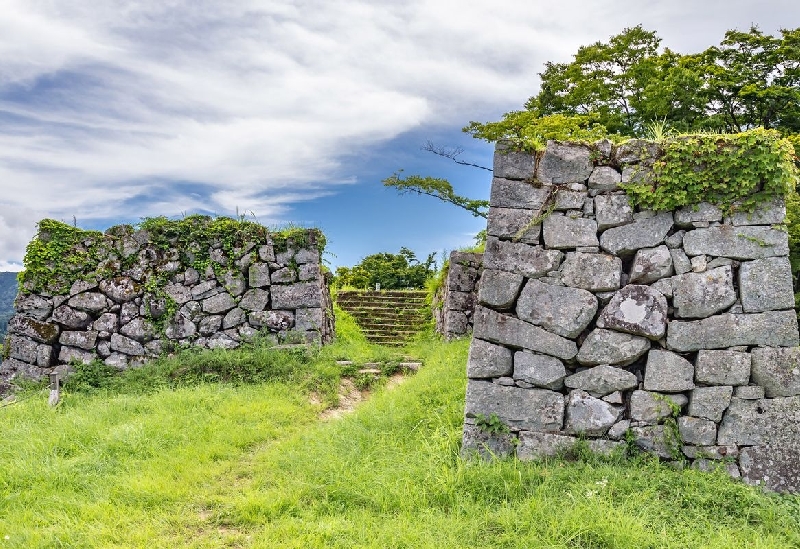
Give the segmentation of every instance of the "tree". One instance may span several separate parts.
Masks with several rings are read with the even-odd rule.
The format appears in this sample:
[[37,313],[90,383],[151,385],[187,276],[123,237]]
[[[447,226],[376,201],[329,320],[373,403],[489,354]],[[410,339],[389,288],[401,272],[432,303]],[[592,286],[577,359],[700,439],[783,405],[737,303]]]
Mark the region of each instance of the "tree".
[[374,288],[379,283],[381,289],[424,289],[427,279],[435,273],[435,253],[429,254],[424,262],[419,262],[414,252],[402,246],[398,254],[393,254],[384,252],[367,256],[352,268],[344,267],[337,267],[334,284],[339,287],[349,286],[364,289]]

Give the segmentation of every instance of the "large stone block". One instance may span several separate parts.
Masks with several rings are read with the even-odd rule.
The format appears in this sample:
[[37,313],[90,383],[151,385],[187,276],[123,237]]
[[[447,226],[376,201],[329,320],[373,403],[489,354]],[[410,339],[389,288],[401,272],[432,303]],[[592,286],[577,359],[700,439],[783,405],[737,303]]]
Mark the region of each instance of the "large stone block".
[[269,300],[269,289],[254,288],[247,291],[243,296],[239,302],[238,307],[245,310],[254,312],[266,310]]
[[733,285],[733,274],[730,266],[722,266],[702,273],[687,273],[673,277],[673,304],[676,318],[704,318],[725,310],[732,306],[736,300],[736,292]]
[[768,418],[764,413],[766,400],[747,400],[736,398],[732,398],[719,426],[717,442],[722,445],[757,445],[764,444],[768,438]]
[[565,432],[573,434],[582,434],[592,436],[603,436],[617,420],[619,415],[618,411],[610,404],[592,396],[582,390],[574,390],[569,393],[565,407]]
[[690,416],[700,417],[717,422],[721,421],[724,412],[730,403],[733,392],[733,386],[715,386],[711,387],[698,387],[691,391],[688,412]]
[[202,301],[202,309],[204,313],[213,314],[218,314],[225,313],[237,306],[233,297],[228,292],[222,292],[211,297],[207,298]]
[[772,257],[742,263],[739,270],[739,286],[743,311],[747,313],[773,310],[790,309],[794,308],[794,298],[793,279],[789,257]]
[[76,309],[91,313],[99,313],[108,307],[108,303],[105,295],[95,292],[87,292],[71,297],[68,302],[68,305],[74,309]]
[[478,301],[483,304],[495,309],[503,310],[512,308],[514,305],[521,289],[524,278],[521,274],[495,270],[491,269],[486,269],[481,276],[481,280],[478,291]]
[[633,438],[634,444],[642,450],[665,459],[674,459],[680,455],[680,441],[674,439],[672,432],[663,425],[653,425],[642,427],[634,427],[630,429]]
[[583,188],[579,190],[574,189],[560,188],[556,191],[554,208],[556,211],[573,210],[580,210],[584,207],[588,194],[583,185],[579,184],[574,184],[575,187]]
[[631,283],[646,284],[650,284],[660,279],[671,276],[673,272],[672,256],[669,249],[664,244],[655,248],[649,248],[638,250],[635,255],[629,281]]
[[65,364],[74,363],[89,364],[97,357],[91,352],[81,349],[66,346],[62,346],[59,352],[58,361]]
[[117,303],[121,303],[130,301],[142,295],[143,289],[141,285],[130,278],[124,277],[116,277],[100,281],[99,286],[100,291]]
[[653,349],[649,351],[644,378],[644,389],[648,391],[672,392],[679,392],[694,389],[694,367],[691,362],[676,354],[665,350]]
[[249,323],[253,326],[258,328],[265,327],[273,331],[285,331],[293,327],[295,320],[293,312],[284,310],[270,310],[250,313],[248,317]]
[[595,247],[599,245],[597,237],[597,224],[595,220],[583,218],[573,218],[563,215],[552,214],[546,217],[543,223],[543,238],[546,246],[555,249],[573,249],[577,247]]
[[92,323],[92,317],[86,312],[73,309],[67,305],[61,305],[53,310],[52,320],[58,323],[65,328],[70,329],[78,329],[85,328]]
[[564,381],[565,386],[572,389],[580,389],[595,397],[603,397],[617,391],[624,391],[637,387],[638,383],[636,375],[623,369],[605,364],[593,367],[567,377]]
[[492,433],[487,431],[476,425],[464,424],[461,453],[462,458],[468,458],[475,454],[479,457],[485,460],[508,457],[514,454],[514,436],[510,433]]
[[609,228],[615,227],[633,222],[633,208],[627,195],[625,194],[611,194],[609,195],[599,195],[594,198],[595,216],[599,231],[603,231]]
[[325,310],[320,307],[316,307],[312,308],[301,308],[296,310],[295,315],[295,330],[302,331],[323,331],[325,324]]
[[548,141],[545,151],[539,163],[536,176],[539,181],[547,184],[582,183],[588,179],[592,172],[593,168],[590,156],[591,152],[589,148],[581,144],[569,143],[563,143],[555,141]]
[[467,417],[476,417],[480,414],[486,417],[496,414],[501,421],[512,429],[517,430],[550,431],[560,431],[563,425],[564,411],[564,397],[559,393],[541,389],[525,389],[509,386],[504,386],[486,381],[469,380],[467,386],[465,413]]
[[537,460],[549,457],[555,457],[568,451],[575,446],[578,440],[576,437],[550,433],[532,432],[524,431],[519,434],[519,443],[517,447],[517,456],[519,460],[526,461]]
[[702,202],[698,204],[681,208],[675,212],[674,217],[675,223],[678,227],[685,228],[693,228],[696,223],[705,223],[721,221],[723,218],[722,210],[717,206],[706,202]]
[[137,317],[125,325],[120,329],[120,333],[130,338],[143,343],[152,340],[156,334],[156,330],[151,322],[141,317]]
[[625,333],[601,329],[595,329],[587,336],[576,357],[577,361],[583,365],[590,365],[611,364],[626,365],[630,364],[643,355],[650,349],[650,341],[645,338]]
[[575,252],[567,254],[566,259],[561,267],[562,281],[568,286],[596,292],[619,290],[621,282],[622,262],[620,258],[610,255]]
[[800,493],[800,468],[797,461],[800,454],[800,441],[796,438],[793,443],[751,447],[742,449],[739,459],[739,464],[742,477],[749,484],[761,485],[770,490],[779,492],[796,494]]
[[520,208],[538,211],[542,206],[544,202],[550,194],[550,189],[545,188],[538,186],[526,181],[517,181],[495,177],[493,177],[490,195],[490,206],[504,208]]
[[697,383],[708,385],[735,386],[749,384],[751,366],[751,355],[745,352],[741,352],[725,350],[699,350],[695,366],[695,379]]
[[628,285],[617,291],[609,303],[604,309],[597,320],[597,327],[609,329],[646,337],[656,340],[662,338],[666,331],[668,318],[667,313],[667,301],[663,294],[648,286],[642,285]]
[[53,304],[50,300],[38,295],[34,294],[29,295],[19,294],[14,302],[14,309],[25,316],[31,317],[39,321],[46,321],[53,310]]
[[473,338],[470,345],[470,349],[467,364],[467,376],[470,378],[489,378],[506,376],[510,376],[513,371],[513,364],[512,351],[508,348],[475,338]]
[[630,419],[636,421],[647,424],[654,424],[667,417],[674,415],[673,408],[680,410],[689,401],[683,394],[663,394],[640,390],[632,391],[630,402]]
[[563,386],[563,382],[566,375],[566,370],[562,362],[557,358],[545,355],[540,355],[524,351],[518,351],[514,354],[513,363],[513,378],[533,385],[537,387],[554,390],[560,390]]
[[504,142],[498,142],[496,146],[493,161],[493,173],[495,177],[510,179],[532,179],[535,171],[536,157],[535,153],[513,150],[511,144]]
[[680,435],[683,443],[688,445],[707,446],[713,445],[716,440],[717,429],[716,424],[712,421],[707,419],[687,416],[683,416],[678,418],[677,422]]
[[612,191],[618,189],[621,181],[621,173],[609,166],[596,166],[593,170],[588,179],[588,187],[591,189],[595,189],[603,191]]
[[685,233],[683,241],[684,249],[689,256],[707,255],[728,257],[734,259],[746,260],[788,255],[788,234],[783,231],[764,226],[742,226],[720,225],[712,227],[698,229]]
[[502,241],[488,237],[484,257],[484,269],[503,270],[518,273],[530,278],[538,278],[558,268],[563,258],[563,253],[557,250],[547,250],[541,247],[520,243]]
[[776,311],[752,314],[725,314],[713,316],[697,321],[671,321],[668,326],[667,339],[668,348],[680,352],[689,352],[704,349],[722,349],[737,346],[761,346],[790,347],[799,345],[797,317],[793,311]]
[[142,344],[132,339],[120,334],[112,334],[111,339],[111,350],[132,356],[140,356],[145,355],[145,350]]
[[577,353],[577,345],[572,341],[561,337],[529,323],[511,316],[502,314],[483,307],[477,306],[475,312],[473,336],[478,338],[519,349],[527,349],[549,355],[566,360],[573,358]]
[[272,307],[275,309],[291,309],[311,307],[318,307],[323,303],[322,288],[320,282],[302,282],[287,286],[273,286],[271,290],[272,300]]
[[552,285],[531,278],[524,287],[517,301],[516,311],[518,318],[542,327],[551,332],[564,337],[575,338],[586,328],[593,319],[598,307],[597,298],[591,293],[582,289]]
[[783,348],[766,347],[753,349],[751,353],[752,361],[752,376],[753,382],[764,388],[766,396],[770,398],[777,397],[787,397],[800,395],[800,348],[796,347]]
[[516,241],[531,244],[539,244],[539,240],[541,229],[541,223],[530,224],[537,212],[527,209],[490,207],[488,215],[487,228],[487,235],[505,239],[513,239]]
[[653,248],[663,243],[665,238],[673,225],[673,217],[671,212],[662,212],[652,217],[639,219],[629,224],[608,229],[600,236],[600,246],[606,251],[615,255],[630,255],[642,248]]
[[41,322],[32,318],[15,315],[8,321],[7,330],[7,334],[16,334],[28,337],[40,343],[51,344],[56,341],[60,333],[60,329],[58,325],[46,322]]
[[271,285],[269,270],[267,263],[257,263],[250,266],[248,272],[248,280],[250,288],[260,288]]
[[89,330],[90,331],[66,331],[62,332],[59,338],[59,344],[74,347],[86,350],[91,350],[95,348],[97,339],[98,332]]
[[728,222],[736,226],[745,225],[778,225],[785,222],[786,214],[786,205],[784,198],[776,198],[761,203],[756,206],[753,212],[735,212]]

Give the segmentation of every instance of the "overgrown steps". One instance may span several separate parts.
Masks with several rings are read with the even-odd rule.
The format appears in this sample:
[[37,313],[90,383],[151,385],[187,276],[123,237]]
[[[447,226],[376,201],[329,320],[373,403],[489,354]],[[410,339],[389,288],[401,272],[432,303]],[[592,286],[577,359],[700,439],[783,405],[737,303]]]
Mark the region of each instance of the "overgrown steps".
[[353,316],[369,341],[386,345],[402,345],[422,330],[429,321],[429,312],[426,302],[427,293],[423,291],[348,291],[339,291],[336,298],[339,307]]

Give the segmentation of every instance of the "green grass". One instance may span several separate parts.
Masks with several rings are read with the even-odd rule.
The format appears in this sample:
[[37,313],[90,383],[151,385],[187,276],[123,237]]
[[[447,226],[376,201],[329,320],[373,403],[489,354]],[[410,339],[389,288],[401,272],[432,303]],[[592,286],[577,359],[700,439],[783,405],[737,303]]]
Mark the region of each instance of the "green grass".
[[[570,548],[800,547],[800,497],[768,495],[719,474],[672,470],[652,459],[607,460],[591,457],[579,462],[550,461],[532,464],[510,460],[487,463],[459,459],[467,342],[419,342],[405,352],[423,359],[426,367],[397,388],[378,391],[353,414],[325,423],[316,418],[321,406],[309,404],[308,392],[339,382],[334,360],[353,351],[367,357],[394,353],[360,342],[355,336],[312,355],[291,354],[272,360],[272,374],[230,379],[224,357],[245,368],[248,354],[194,354],[182,367],[161,363],[154,383],[129,382],[129,391],[113,380],[76,385],[56,409],[47,408],[43,392],[27,392],[17,404],[0,409],[0,547],[423,547],[547,547]],[[261,360],[274,351],[260,348]]]

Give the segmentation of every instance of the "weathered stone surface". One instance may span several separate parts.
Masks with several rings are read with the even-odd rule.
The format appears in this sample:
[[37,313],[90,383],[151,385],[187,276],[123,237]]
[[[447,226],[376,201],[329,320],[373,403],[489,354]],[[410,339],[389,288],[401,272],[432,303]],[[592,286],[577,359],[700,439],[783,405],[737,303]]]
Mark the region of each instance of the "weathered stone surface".
[[90,331],[66,331],[62,332],[59,338],[59,343],[63,345],[80,348],[86,350],[91,350],[95,348],[98,334],[96,331],[88,330]]
[[794,308],[793,279],[789,257],[774,257],[755,260],[742,263],[739,270],[739,285],[742,308],[746,313],[785,309],[790,309]]
[[446,283],[448,290],[462,292],[473,292],[479,278],[479,274],[483,265],[483,254],[453,251],[450,255],[448,274]]
[[173,321],[165,328],[165,334],[167,338],[181,340],[191,337],[197,332],[197,328],[195,324],[183,314],[177,313]]
[[32,364],[36,363],[38,344],[26,337],[11,335],[7,335],[5,341],[5,345],[7,346],[8,354],[7,358],[15,359]]
[[683,416],[678,418],[677,422],[680,435],[683,443],[688,445],[709,446],[715,443],[717,431],[716,424],[711,420],[700,418],[687,416]]
[[562,280],[567,286],[597,292],[619,290],[621,282],[622,262],[620,258],[604,254],[590,254],[578,252],[568,254],[561,268]]
[[510,376],[513,371],[513,359],[512,351],[502,346],[478,339],[474,337],[471,342],[467,367],[467,376],[470,378],[488,378],[506,376]]
[[536,176],[539,181],[548,184],[575,183],[583,183],[588,179],[593,170],[589,148],[579,144],[548,141],[545,151],[539,163]]
[[636,252],[630,276],[629,283],[650,284],[665,277],[671,276],[673,272],[672,257],[670,251],[664,244],[655,248],[650,248],[642,249]]
[[682,249],[679,248],[675,249],[671,249],[670,252],[672,258],[674,271],[678,275],[690,272],[692,268],[691,261]]
[[283,267],[274,271],[271,275],[271,284],[288,284],[294,282],[298,280],[298,271],[294,268],[287,267]]
[[530,224],[534,217],[536,212],[532,210],[515,208],[503,208],[491,207],[488,214],[487,229],[487,235],[532,244],[539,244],[539,240],[541,229],[541,223]]
[[583,434],[593,436],[603,436],[617,420],[619,415],[613,406],[580,390],[574,390],[569,393],[565,408],[565,432],[573,434]]
[[648,339],[625,333],[601,329],[595,329],[587,337],[576,356],[576,360],[583,365],[617,364],[622,365],[627,365],[633,362],[650,349],[650,343]]
[[517,181],[495,177],[493,177],[490,198],[490,207],[515,208],[522,208],[534,211],[539,210],[550,193],[550,189],[535,186],[534,184],[524,181]]
[[8,321],[7,332],[10,334],[16,334],[26,336],[40,343],[51,344],[55,342],[60,333],[60,329],[58,325],[45,322],[41,322],[31,318],[15,315]]
[[227,335],[223,333],[217,333],[208,338],[207,347],[210,349],[233,349],[238,347],[239,343]]
[[142,344],[132,339],[120,334],[112,334],[110,344],[111,342],[111,349],[127,355],[136,356],[145,355],[145,350]]
[[753,349],[751,353],[752,359],[752,381],[765,389],[766,397],[770,398],[800,395],[800,348],[796,347],[782,348],[767,347]]
[[89,364],[96,358],[94,354],[85,350],[66,346],[62,346],[59,352],[58,361],[65,364],[76,363]]
[[168,297],[175,301],[179,305],[184,304],[192,299],[191,289],[181,284],[169,284],[165,286],[164,291]]
[[616,255],[629,255],[642,248],[653,248],[663,243],[666,236],[673,225],[672,212],[662,212],[650,218],[640,218],[629,224],[608,229],[600,236],[600,245],[603,250]]
[[612,191],[617,189],[621,180],[621,174],[612,167],[608,166],[596,166],[593,170],[588,179],[588,187],[591,189],[595,189],[603,191]]
[[254,288],[246,292],[240,301],[238,306],[242,309],[249,311],[262,311],[266,308],[269,301],[269,290],[258,288]]
[[121,353],[112,353],[103,360],[105,364],[119,370],[124,370],[128,368],[129,362],[129,357]]
[[104,310],[108,306],[106,297],[103,294],[95,292],[88,292],[73,296],[69,299],[68,304],[71,308],[93,313],[98,313]]
[[493,161],[493,173],[495,177],[511,179],[531,179],[534,175],[536,157],[534,153],[525,152],[513,150],[509,143],[498,142],[495,151]]
[[155,334],[155,330],[152,324],[144,318],[139,317],[132,320],[132,321],[120,328],[120,333],[130,338],[143,343],[152,340]]
[[671,277],[666,277],[668,278],[663,278],[656,281],[651,284],[651,288],[656,291],[664,295],[667,299],[671,299],[673,296],[673,286]]
[[444,311],[443,319],[444,331],[446,337],[452,337],[466,334],[469,330],[469,319],[464,311],[450,310]]
[[320,253],[317,248],[312,246],[299,249],[295,254],[295,260],[299,265],[308,264],[318,265],[320,262]]
[[215,314],[225,313],[235,307],[236,305],[234,298],[228,292],[223,292],[202,300],[202,309],[204,313]]
[[684,249],[689,256],[705,255],[720,256],[736,259],[745,260],[788,255],[788,236],[786,232],[764,226],[746,226],[736,227],[728,225],[720,225],[712,227],[698,229],[685,233],[683,241]]
[[582,390],[595,397],[603,397],[618,391],[622,391],[634,388],[638,385],[636,375],[620,368],[611,366],[606,364],[603,364],[577,373],[570,376],[563,381],[567,388]]
[[757,205],[754,211],[750,213],[742,212],[738,212],[732,215],[730,219],[725,221],[737,226],[742,225],[776,225],[784,223],[786,216],[786,207],[784,198],[775,198],[771,200],[763,202]]
[[107,279],[100,281],[99,286],[100,291],[117,303],[121,303],[130,301],[142,295],[142,286],[128,277],[114,277],[116,278]]
[[53,310],[52,319],[57,322],[65,328],[74,329],[84,328],[92,323],[92,317],[86,312],[73,309],[66,305],[62,305]]
[[514,354],[513,363],[513,379],[523,381],[537,387],[554,390],[560,390],[563,386],[563,381],[566,376],[566,370],[563,364],[559,359],[545,355],[540,355],[523,351],[518,351]]
[[495,309],[510,309],[515,303],[520,291],[524,278],[521,274],[495,270],[491,269],[485,269],[481,277],[481,281],[478,291],[478,301],[483,304]]
[[737,446],[729,446],[711,445],[709,446],[683,446],[682,451],[687,458],[694,459],[721,460],[735,458],[739,455],[739,450]]
[[563,257],[563,253],[557,250],[547,250],[541,247],[520,243],[501,241],[495,238],[487,238],[486,249],[484,255],[484,268],[487,269],[511,271],[532,278],[538,278],[558,268]]
[[796,439],[793,444],[760,446],[745,448],[741,451],[739,462],[742,477],[747,483],[761,485],[771,490],[786,493],[800,493],[800,468],[797,461],[800,454],[800,443]]
[[624,194],[611,194],[609,195],[599,195],[594,198],[595,214],[599,232],[610,228],[633,222],[633,209],[630,203],[628,196]]
[[734,396],[737,398],[749,400],[757,400],[765,398],[765,393],[764,388],[756,385],[746,385],[744,386],[738,386],[734,388]]
[[673,415],[672,407],[681,408],[687,404],[688,400],[686,396],[682,394],[663,394],[640,390],[636,390],[631,394],[630,405],[630,420],[650,424],[654,424],[658,422],[662,419]]
[[462,458],[468,458],[475,455],[485,460],[508,457],[514,454],[515,447],[513,434],[507,433],[491,433],[486,431],[475,425],[464,424],[461,453]]
[[38,295],[34,294],[29,295],[19,294],[14,302],[14,307],[17,312],[33,318],[39,321],[46,321],[53,310],[53,305],[50,300]]
[[320,331],[324,328],[325,314],[323,309],[319,307],[312,308],[307,308],[297,309],[295,312],[295,324],[294,329],[300,331]]
[[603,310],[597,321],[597,328],[604,328],[647,337],[651,339],[661,339],[666,332],[668,319],[667,312],[667,303],[664,295],[648,286],[640,285],[628,285],[619,290]]
[[583,187],[579,190],[563,188],[559,188],[556,192],[555,196],[554,211],[575,210],[581,210],[584,206],[588,193],[585,186],[580,184],[573,184],[577,187]]
[[651,163],[659,153],[660,148],[658,144],[652,141],[641,139],[631,139],[619,145],[615,151],[615,158],[618,164],[635,164],[642,163],[646,164]]
[[699,350],[695,366],[695,380],[699,383],[709,385],[747,385],[750,379],[751,361],[751,355],[747,353],[725,350]]
[[318,306],[322,301],[322,287],[320,283],[316,282],[304,282],[298,283],[288,286],[278,286],[272,287],[272,307],[275,309],[292,309]]
[[715,386],[711,387],[698,387],[691,391],[688,412],[690,416],[705,418],[717,422],[721,421],[724,412],[730,404],[733,391],[733,386]]
[[717,442],[722,445],[759,445],[767,442],[767,418],[763,411],[766,400],[748,400],[732,398],[719,426]]
[[492,414],[496,414],[500,420],[514,430],[559,431],[563,427],[564,409],[564,396],[556,392],[540,389],[524,389],[499,385],[487,381],[469,380],[467,386],[466,406],[465,411],[467,417],[476,417],[477,413],[488,417]]
[[797,319],[793,311],[775,311],[752,314],[722,314],[695,321],[673,321],[669,323],[667,338],[667,348],[680,352],[689,352],[704,349],[718,349],[741,345],[754,346],[752,345],[783,347],[797,346],[799,344]]
[[671,434],[664,425],[653,425],[642,427],[634,427],[630,429],[633,436],[634,444],[641,449],[664,459],[674,459],[679,454],[680,450],[679,441],[673,440],[672,432]]
[[598,246],[599,242],[597,238],[597,224],[594,220],[583,218],[571,218],[567,216],[553,214],[546,217],[543,222],[543,238],[546,246],[553,249],[572,249],[583,246]]
[[568,451],[576,445],[578,439],[575,437],[549,433],[522,431],[519,436],[519,443],[517,447],[517,456],[519,460],[526,461],[536,460],[548,457],[555,457]]
[[242,273],[229,271],[223,274],[220,281],[228,293],[234,297],[242,295],[247,287],[247,283]]
[[246,321],[246,312],[239,307],[233,309],[226,314],[223,319],[222,325],[222,329],[226,330],[238,326],[242,324]]
[[250,324],[255,327],[266,327],[274,331],[284,331],[293,327],[294,323],[294,313],[290,311],[280,310],[265,311],[250,313],[248,317]]
[[676,211],[674,217],[675,223],[678,227],[687,228],[693,228],[696,222],[705,223],[721,221],[723,217],[722,210],[717,206],[706,202],[702,202],[696,205],[683,207]]
[[527,349],[557,357],[566,360],[573,358],[577,353],[577,345],[572,341],[561,337],[517,318],[499,313],[483,307],[478,306],[475,311],[474,326],[474,337],[517,348]]
[[542,327],[551,332],[564,337],[575,338],[586,328],[593,319],[598,307],[597,298],[590,292],[576,288],[558,286],[541,282],[535,279],[530,279],[523,289],[517,301],[516,311],[518,318]]
[[315,280],[319,277],[321,272],[319,264],[308,263],[299,265],[298,270],[298,279],[301,281],[308,281]]
[[669,351],[654,349],[650,349],[648,356],[644,380],[644,389],[648,391],[675,392],[690,390],[694,388],[694,367],[691,362],[680,356]]
[[221,315],[208,315],[201,319],[198,325],[198,330],[201,335],[210,336],[220,330],[222,324],[223,316]]

